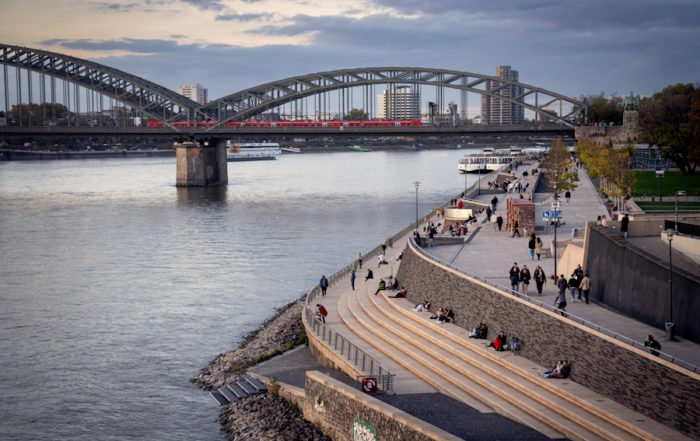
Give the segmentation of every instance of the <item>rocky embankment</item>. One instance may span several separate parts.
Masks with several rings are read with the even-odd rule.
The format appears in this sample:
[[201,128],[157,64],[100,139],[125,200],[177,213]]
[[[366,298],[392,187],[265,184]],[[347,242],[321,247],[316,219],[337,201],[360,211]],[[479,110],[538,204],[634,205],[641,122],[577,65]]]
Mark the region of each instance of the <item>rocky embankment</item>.
[[[220,354],[191,381],[206,389],[215,389],[238,380],[248,367],[301,344],[305,343],[306,339],[301,318],[305,297],[283,307],[275,316],[268,320],[257,330],[245,336],[242,344],[237,348],[224,354]],[[223,408],[220,418],[223,429],[231,440],[330,440],[311,423],[303,419],[298,408],[271,392],[260,395],[254,395],[229,404]]]
[[279,396],[270,393],[261,395],[257,395],[229,404],[221,414],[221,422],[230,440],[326,440],[330,441],[331,439],[318,430],[314,425],[303,419],[298,409],[292,406]]
[[191,381],[206,389],[214,389],[230,383],[238,379],[245,369],[254,364],[305,342],[305,335],[301,318],[305,297],[302,298],[285,306],[273,317],[268,320],[257,330],[245,336],[242,344],[237,348],[224,354],[220,354],[213,360]]

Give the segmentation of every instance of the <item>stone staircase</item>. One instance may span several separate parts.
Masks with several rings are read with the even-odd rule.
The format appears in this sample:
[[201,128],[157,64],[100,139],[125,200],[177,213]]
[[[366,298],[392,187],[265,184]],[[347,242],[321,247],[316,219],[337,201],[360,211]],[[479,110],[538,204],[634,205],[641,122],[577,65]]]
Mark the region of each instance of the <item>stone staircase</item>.
[[552,438],[567,438],[575,440],[652,440],[685,439],[682,435],[568,380],[546,380],[535,373],[540,367],[511,353],[499,353],[487,348],[484,340],[468,339],[466,331],[451,324],[444,324],[428,319],[428,313],[415,313],[407,300],[388,298],[390,291],[382,291],[378,296],[366,289],[343,295],[339,300],[337,308],[340,319],[360,338],[393,361],[443,393],[464,402],[482,412],[494,411],[530,427]]
[[214,391],[210,391],[210,395],[221,405],[225,405],[231,402],[237,401],[248,396],[266,392],[268,388],[255,378],[244,376],[241,379],[231,384],[222,387]]

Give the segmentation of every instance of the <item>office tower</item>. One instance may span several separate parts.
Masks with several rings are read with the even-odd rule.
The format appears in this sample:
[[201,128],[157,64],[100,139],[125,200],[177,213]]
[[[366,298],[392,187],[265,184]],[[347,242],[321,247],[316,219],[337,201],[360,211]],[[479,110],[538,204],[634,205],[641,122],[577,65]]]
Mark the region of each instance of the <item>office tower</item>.
[[[524,107],[520,105],[514,104],[497,97],[493,97],[486,95],[482,95],[481,100],[481,119],[483,124],[519,124],[524,122]],[[494,93],[495,95],[506,98],[517,98],[523,94],[523,88],[517,85],[505,83],[498,81],[486,80],[486,90]],[[519,71],[511,69],[511,66],[497,66],[496,71],[496,77],[503,80],[517,82],[519,77]]]
[[416,119],[420,118],[420,94],[412,89],[410,86],[398,86],[383,91],[383,93],[377,97],[377,118],[382,119]]
[[178,92],[179,94],[199,103],[200,104],[207,104],[208,100],[208,89],[198,83],[193,85],[183,85],[178,88]]

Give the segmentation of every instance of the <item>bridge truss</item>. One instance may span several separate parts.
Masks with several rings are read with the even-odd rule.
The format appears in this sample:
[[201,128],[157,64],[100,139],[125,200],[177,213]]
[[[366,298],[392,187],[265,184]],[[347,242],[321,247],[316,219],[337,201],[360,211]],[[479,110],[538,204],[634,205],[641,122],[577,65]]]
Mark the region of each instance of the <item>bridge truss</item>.
[[0,44],[0,63],[2,67],[2,97],[7,121],[20,126],[125,126],[144,125],[145,121],[158,120],[165,127],[177,132],[183,127],[200,127],[213,132],[230,122],[264,117],[266,112],[280,111],[286,106],[296,119],[308,119],[312,105],[316,119],[327,119],[332,107],[341,119],[347,118],[353,108],[358,108],[372,118],[377,116],[376,96],[386,90],[393,94],[398,87],[409,86],[423,99],[422,87],[435,89],[436,108],[446,109],[444,90],[449,89],[478,94],[534,112],[536,121],[554,121],[570,128],[574,119],[586,111],[584,103],[543,88],[490,76],[461,71],[412,67],[381,67],[338,70],[293,77],[260,85],[228,95],[203,105],[182,96],[171,90],[139,77],[98,63],[47,51]]

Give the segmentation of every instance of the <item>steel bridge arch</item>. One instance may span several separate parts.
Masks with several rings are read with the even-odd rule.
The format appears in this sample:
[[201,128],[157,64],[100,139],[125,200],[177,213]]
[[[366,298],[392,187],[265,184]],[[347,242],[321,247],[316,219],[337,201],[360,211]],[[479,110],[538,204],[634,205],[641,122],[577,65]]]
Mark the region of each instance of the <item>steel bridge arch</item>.
[[[196,117],[196,109],[200,104],[162,86],[126,72],[97,63],[75,57],[43,50],[3,44],[0,43],[0,62],[5,68],[4,77],[7,78],[7,66],[47,75],[72,83],[112,98],[153,118],[164,121],[167,125],[176,130],[169,122],[178,119]],[[8,102],[8,89],[5,84],[5,102]]]
[[[442,87],[468,91],[491,97],[532,110],[540,117],[552,119],[569,127],[574,126],[567,120],[584,112],[586,107],[584,103],[546,89],[519,82],[501,79],[497,77],[462,71],[415,67],[372,67],[329,71],[288,78],[260,85],[225,96],[198,108],[200,112],[209,115],[211,119],[218,121],[212,128],[216,128],[229,121],[240,121],[296,100],[330,91],[362,86],[398,84],[413,84]],[[547,107],[557,102],[570,104],[573,109],[565,115],[561,113],[555,115]],[[513,98],[499,95],[499,91],[508,86],[516,86],[523,92]],[[535,104],[526,103],[523,99],[534,94]],[[486,90],[486,82],[492,82],[492,87]],[[545,99],[540,103],[540,95]],[[483,90],[476,86],[484,86]]]

